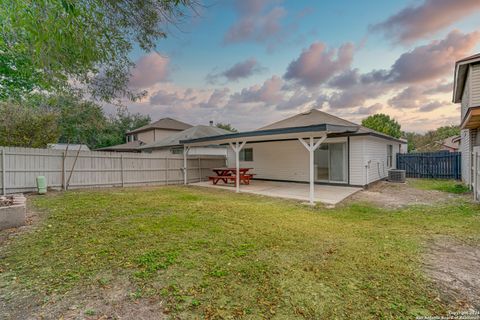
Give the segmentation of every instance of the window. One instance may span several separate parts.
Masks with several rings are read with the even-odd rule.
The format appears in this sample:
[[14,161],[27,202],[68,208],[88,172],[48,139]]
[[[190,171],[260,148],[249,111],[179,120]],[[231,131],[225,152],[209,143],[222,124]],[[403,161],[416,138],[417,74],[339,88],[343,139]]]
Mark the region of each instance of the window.
[[387,145],[387,167],[390,168],[393,166],[393,146],[391,145]]
[[170,151],[173,154],[183,154],[184,150],[183,148],[171,148]]
[[138,140],[138,137],[136,133],[134,136],[133,134],[133,140],[136,141]]
[[253,161],[253,149],[251,148],[245,148],[241,150],[239,155],[240,161]]

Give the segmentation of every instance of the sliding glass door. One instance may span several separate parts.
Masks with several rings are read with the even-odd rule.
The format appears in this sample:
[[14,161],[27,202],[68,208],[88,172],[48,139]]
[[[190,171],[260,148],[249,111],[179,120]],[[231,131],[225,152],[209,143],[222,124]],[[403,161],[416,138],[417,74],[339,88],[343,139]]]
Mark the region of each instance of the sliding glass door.
[[348,179],[347,164],[347,144],[343,142],[341,143],[323,143],[315,152],[314,162],[315,168],[315,180],[321,182],[328,182],[347,183]]

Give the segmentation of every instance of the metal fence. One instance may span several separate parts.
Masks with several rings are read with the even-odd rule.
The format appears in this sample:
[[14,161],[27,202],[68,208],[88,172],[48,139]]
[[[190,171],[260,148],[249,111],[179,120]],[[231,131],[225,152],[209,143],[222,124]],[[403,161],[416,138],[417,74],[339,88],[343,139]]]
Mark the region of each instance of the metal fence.
[[[20,148],[11,147],[0,147],[0,153],[1,159],[0,164],[1,174],[0,187],[3,194],[10,193],[34,191],[36,187],[36,176],[45,176],[49,188],[58,189],[100,187],[159,185],[182,184],[184,180],[184,160],[182,155],[161,156],[153,154],[135,153],[119,153],[88,151],[66,151],[46,149]],[[226,166],[226,159],[222,156],[188,156],[187,171],[188,182],[197,182],[206,179],[211,173],[211,168]]]
[[451,179],[461,180],[461,152],[430,152],[428,153],[417,153],[397,154],[397,168],[399,169],[406,170],[406,176],[412,178],[428,178]]

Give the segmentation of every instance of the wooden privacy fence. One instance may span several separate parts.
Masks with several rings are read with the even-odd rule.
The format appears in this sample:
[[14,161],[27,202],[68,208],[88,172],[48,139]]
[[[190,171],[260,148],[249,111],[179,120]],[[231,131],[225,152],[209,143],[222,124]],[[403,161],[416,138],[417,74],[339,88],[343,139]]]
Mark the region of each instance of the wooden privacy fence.
[[397,168],[406,171],[406,176],[412,178],[428,178],[451,179],[461,179],[461,152],[430,152],[428,153],[419,153],[397,154]]
[[[184,180],[184,162],[183,155],[174,155],[170,156],[140,153],[119,153],[71,150],[67,152],[59,150],[9,147],[0,147],[1,162],[0,160],[1,174],[0,187],[3,194],[32,191],[36,190],[36,176],[45,176],[49,188],[59,189],[74,188],[158,185],[183,184]],[[226,159],[222,156],[189,156],[187,165],[188,175],[188,182],[195,182],[206,180],[211,173],[211,168],[226,166]]]

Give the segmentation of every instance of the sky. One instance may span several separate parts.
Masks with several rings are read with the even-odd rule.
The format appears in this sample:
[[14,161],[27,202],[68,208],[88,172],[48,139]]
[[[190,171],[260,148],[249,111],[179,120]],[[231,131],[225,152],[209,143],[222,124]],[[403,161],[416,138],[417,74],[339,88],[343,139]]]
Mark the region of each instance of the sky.
[[408,1],[346,0],[326,1],[274,0],[204,0],[195,12],[190,12],[177,26],[167,26],[168,37],[158,42],[156,52],[146,53],[139,50],[132,51],[132,57],[136,62],[129,85],[136,90],[145,90],[149,93],[142,100],[127,103],[129,111],[147,114],[154,120],[164,117],[172,117],[192,124],[229,123],[241,131],[255,129],[275,121],[315,108],[358,123],[370,114],[385,113],[396,119],[404,130],[422,132],[444,125],[459,124],[460,118],[459,105],[452,103],[452,82],[455,61],[480,51],[480,0],[426,0]]

